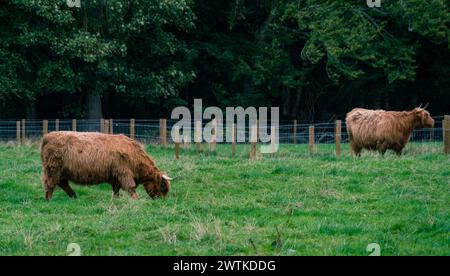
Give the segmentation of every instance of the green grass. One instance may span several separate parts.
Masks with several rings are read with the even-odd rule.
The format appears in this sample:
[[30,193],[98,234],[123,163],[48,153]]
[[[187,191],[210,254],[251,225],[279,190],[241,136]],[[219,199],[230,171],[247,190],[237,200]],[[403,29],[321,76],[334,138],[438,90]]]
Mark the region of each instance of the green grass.
[[[311,157],[307,155],[307,146],[282,146],[275,156],[264,156],[255,161],[248,160],[249,146],[238,146],[238,156],[231,158],[229,146],[220,145],[217,152],[197,154],[194,150],[182,151],[181,160],[175,160],[172,148],[147,147],[147,151],[153,156],[160,168],[179,178],[172,183],[173,189],[167,199],[148,200],[142,187],[137,188],[140,200],[132,201],[126,193],[121,199],[111,199],[111,187],[107,184],[89,187],[72,186],[79,196],[76,200],[69,199],[62,190],[56,190],[52,202],[46,202],[40,180],[41,167],[38,149],[36,145],[18,146],[2,144],[0,148],[0,255],[67,255],[66,248],[69,243],[79,243],[83,255],[368,255],[366,248],[369,243],[379,243],[382,255],[450,255],[450,156],[436,153],[410,154],[400,157],[389,154],[384,157],[368,153],[357,159],[346,155],[338,159],[332,155],[332,147],[326,150],[318,146],[318,155]],[[344,146],[343,151],[347,153],[349,149]]]

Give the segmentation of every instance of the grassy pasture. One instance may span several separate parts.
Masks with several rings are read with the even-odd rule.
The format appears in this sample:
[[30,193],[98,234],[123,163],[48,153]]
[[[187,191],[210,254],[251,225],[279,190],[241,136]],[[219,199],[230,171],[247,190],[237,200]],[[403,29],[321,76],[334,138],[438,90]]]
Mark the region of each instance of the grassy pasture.
[[147,150],[155,159],[160,168],[179,178],[173,182],[173,189],[168,198],[161,200],[148,200],[142,187],[137,188],[141,200],[133,201],[123,191],[121,199],[112,199],[110,186],[106,184],[92,187],[82,187],[71,184],[79,198],[75,200],[68,198],[62,190],[56,189],[52,202],[46,202],[40,180],[41,167],[38,148],[35,144],[21,146],[2,144],[0,148],[0,255],[67,255],[66,248],[69,243],[79,243],[82,255],[368,255],[366,248],[369,243],[379,243],[382,255],[450,255],[450,156],[427,150],[417,153],[413,144],[401,158],[391,154],[381,157],[376,154],[366,153],[360,158],[349,157],[347,145],[343,145],[344,156],[340,158],[333,157],[333,145],[319,145],[316,156],[307,156],[307,145],[281,145],[279,152],[273,156],[265,156],[255,161],[248,160],[249,146],[238,146],[238,156],[230,158],[230,146],[219,145],[216,153],[205,152],[198,154],[193,150],[182,150],[180,161],[174,159],[173,149],[147,146]]

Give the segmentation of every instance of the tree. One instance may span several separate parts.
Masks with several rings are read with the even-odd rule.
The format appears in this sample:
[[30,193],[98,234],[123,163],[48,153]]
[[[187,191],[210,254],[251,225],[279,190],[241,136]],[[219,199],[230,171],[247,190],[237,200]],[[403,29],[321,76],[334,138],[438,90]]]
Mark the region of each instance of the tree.
[[[319,120],[343,116],[352,107],[403,109],[412,107],[420,102],[431,102],[431,108],[438,113],[446,112],[450,103],[448,73],[450,69],[449,33],[450,17],[448,0],[383,0],[381,8],[369,8],[363,0],[260,0],[256,1],[182,0],[109,0],[82,1],[82,8],[68,8],[63,0],[8,0],[0,9],[0,103],[9,107],[0,115],[23,116],[11,111],[12,103],[19,101],[27,107],[28,116],[43,114],[42,103],[53,103],[56,109],[45,114],[97,118],[101,116],[116,117],[147,117],[168,116],[170,109],[181,104],[193,103],[193,98],[202,97],[206,105],[231,106],[280,106],[284,119]],[[63,110],[57,105],[58,101],[66,102]]]
[[33,102],[37,97],[54,93],[82,93],[86,100],[86,113],[88,118],[98,118],[102,117],[101,96],[111,91],[126,94],[130,100],[154,102],[160,98],[178,94],[179,89],[193,78],[192,72],[185,69],[183,64],[186,53],[183,42],[174,35],[192,29],[194,16],[190,10],[188,2],[183,0],[151,1],[83,1],[82,8],[70,8],[62,1],[32,1],[16,0],[9,1],[0,8],[3,16],[0,52],[1,65],[0,94],[2,100],[20,99],[26,102]]

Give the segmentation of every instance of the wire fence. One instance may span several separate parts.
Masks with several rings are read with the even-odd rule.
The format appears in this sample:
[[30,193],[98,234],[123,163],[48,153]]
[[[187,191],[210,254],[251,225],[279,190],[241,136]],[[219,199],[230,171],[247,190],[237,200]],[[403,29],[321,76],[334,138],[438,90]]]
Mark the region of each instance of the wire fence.
[[[170,144],[174,142],[171,136],[171,131],[177,120],[152,119],[148,120],[119,119],[102,120],[54,120],[0,120],[0,142],[38,142],[45,133],[55,131],[66,131],[73,130],[81,132],[103,132],[126,135],[146,144]],[[315,153],[329,153],[334,151],[334,147],[329,145],[336,143],[336,122],[314,123],[305,123],[294,121],[280,121],[278,126],[259,127],[258,135],[269,137],[272,129],[278,133],[279,144],[310,145],[310,147],[304,147],[305,151],[311,151],[311,142]],[[415,153],[437,153],[443,151],[443,124],[444,116],[436,116],[435,121],[435,127],[418,130],[414,130],[410,140],[404,152]],[[216,125],[221,130],[216,133],[218,143],[225,143],[230,142],[229,138],[233,129],[230,124]],[[241,140],[237,139],[237,143],[250,143],[251,128],[247,123],[246,127],[237,125],[235,129],[237,137],[244,138]],[[181,143],[195,143],[196,125],[192,122],[190,131],[180,132]],[[345,121],[342,122],[340,137],[344,153],[349,141]],[[201,122],[202,129],[212,122]],[[313,126],[313,133],[310,132]]]

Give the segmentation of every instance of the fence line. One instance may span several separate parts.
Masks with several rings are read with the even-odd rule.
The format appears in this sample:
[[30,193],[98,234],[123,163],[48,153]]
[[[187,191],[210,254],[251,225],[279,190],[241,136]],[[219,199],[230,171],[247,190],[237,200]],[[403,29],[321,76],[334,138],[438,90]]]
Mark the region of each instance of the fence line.
[[[97,132],[123,134],[144,143],[166,145],[175,143],[171,138],[171,131],[177,120],[161,119],[104,119],[98,120],[76,119],[28,120],[0,120],[0,141],[4,142],[13,141],[24,143],[28,141],[37,141],[46,133],[54,131],[64,131],[73,130],[83,132]],[[335,144],[334,152],[339,156],[341,152],[341,146],[348,143],[348,136],[345,121],[306,123],[299,123],[295,120],[287,121],[280,121],[278,126],[258,126],[258,136],[265,132],[269,137],[274,129],[279,135],[278,144],[303,144],[308,146],[310,154],[319,153],[323,150],[318,146],[325,144]],[[443,142],[450,141],[449,126],[448,122],[444,131],[444,115],[435,118],[435,127],[426,129],[414,130],[408,146],[412,152],[450,152],[450,145]],[[223,128],[222,137],[215,127],[214,135],[216,142],[226,141],[226,137],[233,137],[233,154],[235,154],[236,143],[250,143],[251,133],[251,126],[216,124],[216,128]],[[195,143],[197,150],[201,150],[201,143],[195,138],[202,133],[197,133],[210,122],[191,122],[192,131],[184,133],[181,131],[178,142],[188,148],[189,143]],[[244,141],[238,141],[236,137],[244,137]],[[416,150],[422,146],[423,150]],[[450,120],[446,115],[445,120]],[[216,148],[214,144],[211,148]],[[443,144],[447,145],[445,149]]]

